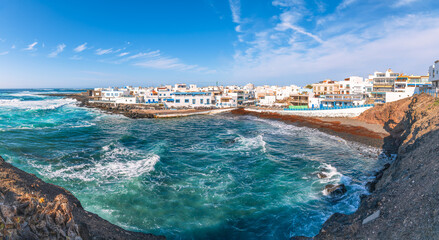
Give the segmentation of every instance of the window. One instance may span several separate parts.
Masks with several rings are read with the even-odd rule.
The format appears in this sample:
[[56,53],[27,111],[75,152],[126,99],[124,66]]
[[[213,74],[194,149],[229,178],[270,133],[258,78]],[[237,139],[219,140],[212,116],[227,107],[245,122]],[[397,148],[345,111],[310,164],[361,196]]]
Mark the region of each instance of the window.
[[180,99],[178,99],[174,101],[177,103],[180,103]]
[[210,99],[206,99],[206,104],[210,104]]
[[196,99],[192,99],[192,104],[195,104],[196,103]]
[[200,104],[203,104],[203,99],[200,99]]
[[189,103],[189,99],[185,99],[185,103]]

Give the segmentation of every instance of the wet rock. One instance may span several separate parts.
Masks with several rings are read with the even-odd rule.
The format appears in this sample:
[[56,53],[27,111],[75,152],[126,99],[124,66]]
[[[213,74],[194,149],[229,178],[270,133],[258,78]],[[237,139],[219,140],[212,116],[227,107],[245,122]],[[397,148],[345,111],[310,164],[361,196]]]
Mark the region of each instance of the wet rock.
[[19,234],[22,239],[35,240],[39,239],[37,235],[31,231],[31,228],[27,225],[22,224],[22,226],[20,234]]
[[6,218],[11,218],[15,216],[16,215],[16,211],[15,207],[10,206],[6,205],[1,205],[0,208],[2,215]]
[[5,224],[5,228],[7,229],[11,229],[14,228],[14,224],[12,220],[10,218],[6,218]]
[[322,172],[318,172],[320,173],[317,173],[317,177],[320,179],[327,178],[328,176]]
[[347,190],[344,184],[329,184],[325,186],[324,192],[328,195],[332,197],[340,196],[346,193],[347,191]]

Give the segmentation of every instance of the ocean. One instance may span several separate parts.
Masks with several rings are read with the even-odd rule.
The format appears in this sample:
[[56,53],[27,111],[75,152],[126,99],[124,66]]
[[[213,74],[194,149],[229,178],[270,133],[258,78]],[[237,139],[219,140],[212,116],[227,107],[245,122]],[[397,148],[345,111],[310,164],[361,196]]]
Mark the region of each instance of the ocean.
[[[119,115],[107,114],[98,110],[78,107],[74,100],[38,95],[46,93],[79,92],[71,89],[20,89],[16,90],[0,90],[0,154],[6,161],[27,172],[35,174],[43,180],[63,187],[72,192],[81,202],[84,208],[125,229],[163,235],[170,239],[287,239],[293,236],[313,236],[318,233],[323,223],[335,212],[347,214],[353,213],[359,205],[361,194],[368,194],[364,186],[384,160],[378,157],[380,150],[353,143],[309,128],[296,126],[278,121],[230,114],[211,115],[169,119],[132,119]],[[344,183],[348,192],[340,197],[326,196],[323,191],[326,184]],[[330,178],[319,179],[316,174],[321,170]]]

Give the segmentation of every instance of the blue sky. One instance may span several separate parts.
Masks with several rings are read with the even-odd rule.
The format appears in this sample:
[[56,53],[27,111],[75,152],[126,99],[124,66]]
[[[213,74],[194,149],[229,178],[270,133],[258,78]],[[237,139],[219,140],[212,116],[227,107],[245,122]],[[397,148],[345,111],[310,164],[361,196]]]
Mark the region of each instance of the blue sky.
[[244,84],[251,82],[256,84],[303,85],[328,78],[339,80],[351,75],[366,76],[376,70],[382,71],[388,68],[409,74],[427,74],[428,66],[439,58],[439,1],[431,0],[279,0],[265,1],[261,0],[121,1],[2,0],[0,4],[0,88],[65,87],[84,87],[170,84],[179,82],[194,83],[201,85],[219,84]]

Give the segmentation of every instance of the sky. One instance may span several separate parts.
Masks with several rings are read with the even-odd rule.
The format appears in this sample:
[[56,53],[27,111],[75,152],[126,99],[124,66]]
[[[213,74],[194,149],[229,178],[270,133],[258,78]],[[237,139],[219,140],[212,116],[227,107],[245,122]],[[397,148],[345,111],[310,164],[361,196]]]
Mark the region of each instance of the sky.
[[192,0],[128,1],[104,0],[100,1],[66,0],[0,0],[0,88],[81,88],[119,86],[158,86],[162,84],[185,83],[203,85],[244,85],[251,82],[257,85],[304,85],[321,81],[325,79],[341,80],[349,76],[367,76],[375,71],[384,71],[389,68],[406,74],[427,75],[430,64],[439,59],[439,1],[435,0],[224,0]]

